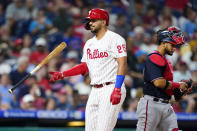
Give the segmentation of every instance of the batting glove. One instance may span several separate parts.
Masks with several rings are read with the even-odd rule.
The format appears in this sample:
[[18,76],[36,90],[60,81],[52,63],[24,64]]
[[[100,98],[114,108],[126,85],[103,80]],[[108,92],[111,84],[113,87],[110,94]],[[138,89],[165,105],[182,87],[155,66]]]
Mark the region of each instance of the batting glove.
[[119,104],[121,99],[121,88],[119,88],[115,87],[110,97],[110,101],[112,104],[113,105]]
[[53,75],[51,79],[48,81],[53,82],[58,80],[62,80],[64,77],[62,73],[60,72],[49,72],[49,74]]

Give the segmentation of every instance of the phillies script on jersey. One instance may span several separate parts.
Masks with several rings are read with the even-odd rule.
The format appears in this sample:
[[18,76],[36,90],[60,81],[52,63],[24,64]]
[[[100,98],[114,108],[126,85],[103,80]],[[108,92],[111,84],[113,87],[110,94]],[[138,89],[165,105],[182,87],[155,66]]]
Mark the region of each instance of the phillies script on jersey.
[[99,58],[108,57],[108,53],[106,52],[100,52],[98,51],[100,50],[96,49],[92,52],[91,53],[91,49],[88,48],[87,51],[87,59],[94,59]]

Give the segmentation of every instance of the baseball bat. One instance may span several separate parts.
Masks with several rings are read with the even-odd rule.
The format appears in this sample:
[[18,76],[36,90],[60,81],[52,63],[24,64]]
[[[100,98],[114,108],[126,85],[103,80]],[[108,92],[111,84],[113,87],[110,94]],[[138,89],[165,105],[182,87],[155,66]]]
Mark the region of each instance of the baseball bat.
[[22,79],[15,85],[14,86],[14,87],[8,90],[10,94],[11,93],[12,94],[15,89],[27,79],[36,72],[47,63],[48,63],[49,59],[50,60],[58,54],[67,46],[65,42],[61,42],[49,55],[44,58],[44,60],[42,60],[40,64],[39,64],[27,75]]

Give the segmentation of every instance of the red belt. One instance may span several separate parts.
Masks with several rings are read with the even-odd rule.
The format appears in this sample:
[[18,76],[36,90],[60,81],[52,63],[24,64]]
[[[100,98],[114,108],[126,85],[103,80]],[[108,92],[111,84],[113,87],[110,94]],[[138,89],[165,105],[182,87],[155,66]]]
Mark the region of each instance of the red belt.
[[114,82],[107,82],[103,84],[100,84],[90,85],[96,88],[101,88],[105,86],[106,85],[114,84]]

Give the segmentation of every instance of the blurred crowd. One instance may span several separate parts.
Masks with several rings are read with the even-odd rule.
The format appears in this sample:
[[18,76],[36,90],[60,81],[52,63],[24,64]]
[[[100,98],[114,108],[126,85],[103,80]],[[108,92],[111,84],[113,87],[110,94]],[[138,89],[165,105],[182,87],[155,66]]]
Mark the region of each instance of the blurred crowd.
[[[168,57],[174,68],[174,81],[179,81],[183,79],[188,79],[192,78],[195,84],[191,93],[183,98],[183,101],[177,102],[171,101],[176,112],[197,112],[197,2],[193,0],[161,0],[153,1],[155,0],[0,0],[0,110],[13,109],[36,110],[79,110],[84,111],[88,96],[91,90],[89,76],[74,76],[52,83],[49,82],[50,77],[48,71],[64,71],[80,63],[82,55],[82,50],[85,43],[92,35],[90,31],[85,30],[83,23],[83,19],[88,15],[88,11],[93,8],[104,8],[110,13],[110,22],[109,29],[116,32],[125,38],[127,43],[128,63],[128,70],[125,80],[125,84],[127,88],[127,96],[121,111],[136,111],[138,99],[143,96],[142,88],[143,86],[143,73],[144,63],[148,54],[157,48],[156,31],[171,26],[177,26],[183,31],[186,39],[185,45],[177,49],[173,56]],[[66,49],[60,54],[48,62],[49,63],[28,79],[15,90],[14,95],[9,95],[8,90],[25,76],[49,54],[61,41],[65,41],[68,45]]]

